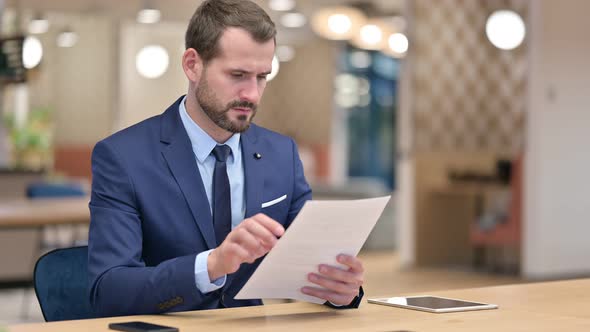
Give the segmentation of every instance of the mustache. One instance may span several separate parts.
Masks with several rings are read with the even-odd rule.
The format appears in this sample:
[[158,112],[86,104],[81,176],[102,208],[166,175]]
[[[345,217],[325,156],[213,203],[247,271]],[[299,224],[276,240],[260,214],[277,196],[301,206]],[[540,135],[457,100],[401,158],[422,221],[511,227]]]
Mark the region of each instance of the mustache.
[[241,101],[237,100],[229,103],[226,108],[228,111],[232,108],[245,108],[249,109],[253,111],[256,111],[257,107],[257,105],[251,102],[245,101]]

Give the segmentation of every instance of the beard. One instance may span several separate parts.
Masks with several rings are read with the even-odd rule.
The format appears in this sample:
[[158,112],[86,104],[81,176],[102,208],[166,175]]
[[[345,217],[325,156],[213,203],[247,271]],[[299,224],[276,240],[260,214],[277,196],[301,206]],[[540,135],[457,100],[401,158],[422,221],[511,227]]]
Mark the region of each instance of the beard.
[[[246,101],[235,100],[230,102],[224,106],[209,86],[204,71],[203,75],[199,81],[195,94],[197,101],[204,113],[219,127],[231,133],[241,133],[247,130],[256,114],[257,108],[256,104]],[[235,120],[230,119],[229,112],[233,108],[242,108],[251,110],[250,116],[246,114],[239,114]]]

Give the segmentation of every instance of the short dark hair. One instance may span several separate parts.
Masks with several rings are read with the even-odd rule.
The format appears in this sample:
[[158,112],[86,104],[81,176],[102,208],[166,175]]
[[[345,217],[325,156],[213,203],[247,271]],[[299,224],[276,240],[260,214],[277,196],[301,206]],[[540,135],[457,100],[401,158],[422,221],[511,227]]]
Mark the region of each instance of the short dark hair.
[[276,32],[275,25],[268,15],[263,9],[253,2],[248,0],[205,0],[197,9],[193,15],[188,26],[185,37],[185,45],[186,49],[192,48],[196,50],[205,63],[219,55],[219,47],[218,42],[224,30],[229,27],[234,27],[241,28],[249,32],[253,39],[262,43],[272,39],[275,40]]

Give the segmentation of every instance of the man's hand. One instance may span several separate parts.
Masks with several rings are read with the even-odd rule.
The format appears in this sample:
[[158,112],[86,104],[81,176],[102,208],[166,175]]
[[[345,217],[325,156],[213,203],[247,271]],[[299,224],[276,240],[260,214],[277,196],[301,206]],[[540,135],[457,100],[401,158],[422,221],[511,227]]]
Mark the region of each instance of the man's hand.
[[229,233],[225,240],[215,249],[209,255],[207,261],[207,266],[210,280],[218,279],[224,275],[233,273],[237,271],[242,263],[253,263],[255,260],[269,252],[277,243],[277,238],[283,235],[285,231],[283,226],[279,223],[266,215],[260,213],[243,221]]
[[302,293],[329,301],[334,304],[339,305],[349,305],[355,297],[359,294],[359,287],[363,285],[364,279],[364,269],[361,261],[355,257],[341,254],[337,256],[337,261],[349,267],[345,270],[341,268],[322,264],[318,269],[319,273],[312,273],[308,274],[308,280],[313,283],[322,287],[304,287],[301,289]]

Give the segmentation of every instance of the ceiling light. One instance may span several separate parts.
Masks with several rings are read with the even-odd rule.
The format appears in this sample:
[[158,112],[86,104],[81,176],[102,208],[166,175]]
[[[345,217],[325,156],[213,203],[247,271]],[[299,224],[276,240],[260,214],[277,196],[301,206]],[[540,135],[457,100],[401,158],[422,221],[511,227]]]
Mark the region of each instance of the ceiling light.
[[137,20],[139,23],[148,24],[153,24],[159,22],[161,17],[161,13],[159,10],[155,9],[143,9],[138,12],[137,16]]
[[57,46],[67,48],[72,47],[77,43],[78,39],[78,35],[70,29],[66,28],[58,35],[57,40]]
[[516,12],[508,10],[499,10],[490,15],[486,23],[486,34],[491,43],[499,49],[510,50],[519,46],[523,42],[526,32],[525,24],[520,16]]
[[28,28],[29,33],[32,34],[42,34],[47,32],[49,28],[49,21],[45,18],[39,14],[36,14],[29,23]]
[[387,38],[392,32],[391,27],[383,21],[379,19],[371,19],[366,22],[366,24],[361,27],[356,35],[352,38],[351,42],[357,47],[364,49],[373,50],[382,50],[387,48]]
[[287,13],[281,16],[280,21],[282,25],[288,28],[297,28],[301,27],[305,25],[307,21],[306,17],[302,14],[293,12],[294,13]]
[[289,11],[295,8],[295,1],[293,0],[270,0],[269,2],[269,6],[271,10],[278,11]]
[[142,7],[138,13],[136,18],[138,23],[149,24],[153,24],[159,22],[161,17],[161,12],[152,5],[152,1],[148,0],[144,0]]
[[43,49],[42,45],[40,41],[37,37],[29,36],[25,38],[23,45],[23,64],[26,69],[31,69],[37,66],[41,61],[43,54]]
[[295,51],[293,47],[286,45],[281,45],[277,47],[275,52],[277,57],[280,62],[287,62],[293,59],[295,55]]
[[389,36],[388,41],[389,50],[392,51],[392,55],[399,57],[403,56],[407,51],[408,50],[409,44],[407,37],[402,33],[394,33]]
[[341,14],[333,14],[328,17],[328,28],[333,32],[337,34],[345,34],[351,30],[352,24],[351,20],[350,19],[347,15]]
[[378,26],[372,24],[368,24],[360,28],[360,36],[363,41],[364,42],[370,45],[377,45],[382,39],[382,34],[383,34],[381,30]]
[[362,12],[356,8],[344,6],[337,6],[335,7],[326,7],[314,13],[311,23],[311,25],[315,33],[325,38],[335,40],[344,40],[351,39],[365,22],[366,18]]
[[169,56],[167,51],[162,46],[156,45],[149,45],[141,49],[136,56],[136,68],[140,75],[146,78],[153,79],[162,76],[167,70],[169,63]]

